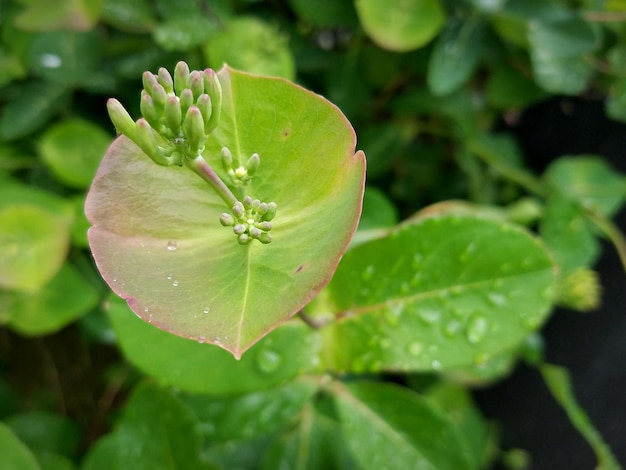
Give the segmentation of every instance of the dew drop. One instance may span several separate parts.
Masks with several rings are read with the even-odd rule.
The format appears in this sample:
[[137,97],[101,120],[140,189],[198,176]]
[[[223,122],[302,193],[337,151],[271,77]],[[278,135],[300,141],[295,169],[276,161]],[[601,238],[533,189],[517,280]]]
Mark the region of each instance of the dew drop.
[[487,299],[490,304],[497,307],[505,305],[507,303],[507,299],[506,296],[500,293],[495,292],[491,292],[487,294]]
[[368,265],[363,272],[362,275],[363,280],[367,281],[371,279],[372,279],[373,276],[375,272],[375,267],[372,265]]
[[418,341],[413,341],[407,345],[407,352],[412,356],[419,356],[422,352],[424,347],[423,344]]
[[431,368],[434,370],[441,370],[442,366],[441,362],[437,360],[433,360],[431,363]]
[[406,282],[406,281],[402,283],[400,289],[401,287],[401,292],[405,294],[409,293],[411,289],[410,283]]
[[167,274],[166,276],[167,280],[172,280],[173,276],[172,274]]
[[462,323],[459,321],[455,320],[451,320],[444,325],[443,332],[446,337],[451,338],[452,338],[457,335],[462,328]]
[[198,343],[202,344],[205,343],[206,339],[205,336],[200,336],[198,339]]
[[399,320],[404,310],[404,305],[400,303],[393,302],[389,304],[389,308],[385,311],[384,316],[389,326],[395,327],[399,325]]
[[203,309],[203,313],[206,314],[210,313],[210,307],[206,307]]
[[177,243],[176,241],[170,240],[167,244],[167,250],[170,251],[174,251],[178,248]]
[[421,265],[422,263],[423,257],[421,253],[416,253],[413,258],[412,265],[412,266],[414,269],[418,269]]
[[418,312],[419,319],[420,317],[425,323],[429,324],[433,324],[439,321],[441,317],[441,313],[437,310],[427,309],[423,309]]
[[481,316],[477,316],[472,318],[467,326],[466,335],[468,341],[472,344],[477,344],[481,342],[484,338],[487,333],[489,325],[488,321],[485,317]]
[[179,285],[179,284],[178,280],[174,280],[172,283],[173,288],[174,287],[178,287]]
[[144,313],[148,313],[149,311],[149,307],[146,307],[143,309]]
[[278,369],[282,362],[282,358],[277,352],[267,349],[262,349],[257,356],[257,365],[260,370],[265,373],[269,373],[273,372]]
[[149,314],[147,320],[150,324],[151,322],[152,324],[153,318],[152,314]]

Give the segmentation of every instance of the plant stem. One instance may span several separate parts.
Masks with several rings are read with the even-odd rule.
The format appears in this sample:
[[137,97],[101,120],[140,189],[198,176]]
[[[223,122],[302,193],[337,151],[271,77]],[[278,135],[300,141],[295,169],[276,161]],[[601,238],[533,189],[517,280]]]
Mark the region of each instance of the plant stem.
[[305,313],[304,309],[301,309],[297,314],[301,319],[306,324],[310,327],[315,330],[319,330],[320,329],[329,323],[328,319],[317,319],[310,316]]
[[184,160],[185,164],[207,182],[218,195],[220,196],[230,209],[238,200],[236,196],[233,193],[224,183],[202,156],[198,156],[192,159],[186,158]]
[[587,211],[586,213],[588,218],[605,234],[615,247],[623,267],[626,271],[626,238],[617,226],[608,218],[600,215],[593,211]]

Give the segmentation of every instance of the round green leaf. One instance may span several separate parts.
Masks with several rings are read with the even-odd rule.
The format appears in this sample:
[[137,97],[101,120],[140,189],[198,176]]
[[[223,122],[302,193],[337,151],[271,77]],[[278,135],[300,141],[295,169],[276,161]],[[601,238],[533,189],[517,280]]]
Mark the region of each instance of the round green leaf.
[[2,468],[14,470],[40,470],[41,468],[34,456],[25,444],[21,442],[6,425],[0,422],[0,455],[2,455]]
[[20,439],[27,444],[30,448],[39,453],[55,453],[70,457],[75,455],[78,449],[81,437],[79,428],[74,422],[63,416],[43,411],[36,411],[34,412],[20,413],[7,418],[5,422]]
[[104,159],[87,197],[86,214],[93,226],[88,234],[93,254],[103,277],[117,294],[126,299],[136,314],[163,329],[182,336],[220,345],[238,357],[263,336],[296,313],[327,283],[355,230],[360,213],[364,182],[365,159],[362,152],[355,153],[355,134],[349,123],[336,107],[322,98],[282,79],[262,78],[224,68],[219,73],[224,95],[220,124],[207,143],[204,156],[217,172],[221,171],[220,148],[228,146],[236,159],[246,159],[257,151],[262,163],[246,191],[253,197],[277,203],[278,213],[272,223],[274,241],[266,246],[256,242],[240,246],[230,228],[221,227],[219,216],[229,209],[203,180],[186,168],[157,166],[129,140],[122,136],[113,143]]
[[67,222],[63,219],[37,206],[28,204],[6,205],[0,209],[0,261],[0,286],[7,288],[28,291],[33,291],[39,289],[57,273],[63,263],[69,244],[69,234]]
[[70,119],[51,127],[44,133],[39,143],[39,150],[44,162],[48,165],[57,178],[68,186],[81,189],[89,186],[104,154],[111,141],[111,136],[100,127],[81,119]]
[[124,354],[138,368],[164,382],[186,391],[219,395],[248,393],[276,386],[314,368],[318,363],[319,336],[302,322],[290,322],[270,334],[240,360],[236,360],[231,354],[214,346],[168,334],[138,319],[121,299],[113,296],[109,302],[108,313]]
[[329,367],[343,371],[414,370],[439,370],[484,363],[491,357],[518,346],[530,332],[538,328],[545,319],[551,306],[555,277],[553,264],[544,247],[524,230],[503,222],[475,217],[450,215],[423,219],[402,226],[387,237],[369,242],[350,250],[344,257],[327,289],[328,305],[337,319],[322,330],[326,342],[324,349]]
[[405,0],[401,1],[377,0],[357,0],[355,4],[360,21],[367,34],[379,45],[384,48],[397,51],[407,51],[421,47],[434,38],[443,26],[445,21],[445,15],[439,0]]
[[295,67],[294,60],[288,45],[287,38],[280,34],[278,28],[253,17],[238,17],[228,22],[225,29],[214,35],[205,48],[205,55],[212,67],[218,68],[225,64],[241,70],[256,74],[281,77],[292,80],[295,75]]

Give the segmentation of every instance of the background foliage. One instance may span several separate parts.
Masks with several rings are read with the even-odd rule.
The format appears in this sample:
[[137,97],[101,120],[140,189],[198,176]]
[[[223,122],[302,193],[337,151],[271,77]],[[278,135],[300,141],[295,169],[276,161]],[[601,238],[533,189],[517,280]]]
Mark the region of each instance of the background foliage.
[[[623,237],[611,220],[625,200],[625,179],[598,154],[564,155],[552,161],[540,175],[533,173],[513,131],[526,110],[558,96],[601,101],[605,116],[615,121],[626,121],[626,4],[618,0],[385,0],[183,0],[14,0],[0,3],[0,271],[0,433],[0,468],[407,468],[407,461],[425,468],[487,468],[497,463],[523,469],[529,455],[515,449],[499,450],[497,429],[473,402],[471,387],[501,381],[520,359],[537,366],[558,401],[593,448],[602,468],[617,468],[612,455],[574,400],[566,371],[543,363],[540,329],[555,304],[583,312],[597,308],[600,297],[597,275],[591,270],[609,240],[623,262],[626,258]],[[83,207],[86,190],[114,133],[105,113],[105,98],[116,96],[137,116],[142,71],[171,68],[182,59],[193,68],[220,67],[223,62],[247,71],[291,79],[337,103],[353,124],[368,160],[368,183],[360,229],[328,288],[307,309],[312,322],[329,323],[318,331],[295,319],[266,337],[238,362],[218,348],[172,336],[138,320],[101,280],[89,256]],[[456,288],[469,282],[485,281],[484,287],[468,293]]]

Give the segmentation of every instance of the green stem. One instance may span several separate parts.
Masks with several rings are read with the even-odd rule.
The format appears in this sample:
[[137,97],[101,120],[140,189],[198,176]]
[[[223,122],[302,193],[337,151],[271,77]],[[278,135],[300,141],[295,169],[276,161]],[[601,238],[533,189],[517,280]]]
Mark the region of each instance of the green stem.
[[600,215],[593,211],[587,211],[586,213],[588,218],[605,234],[615,247],[623,267],[626,271],[626,238],[617,226],[608,218]]
[[202,156],[198,156],[192,159],[186,158],[184,160],[185,164],[209,184],[214,191],[220,196],[227,205],[230,210],[238,200],[237,198],[233,193],[224,183]]

